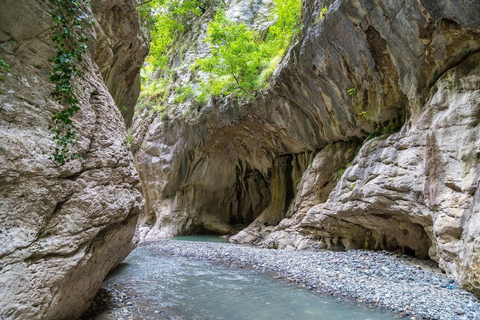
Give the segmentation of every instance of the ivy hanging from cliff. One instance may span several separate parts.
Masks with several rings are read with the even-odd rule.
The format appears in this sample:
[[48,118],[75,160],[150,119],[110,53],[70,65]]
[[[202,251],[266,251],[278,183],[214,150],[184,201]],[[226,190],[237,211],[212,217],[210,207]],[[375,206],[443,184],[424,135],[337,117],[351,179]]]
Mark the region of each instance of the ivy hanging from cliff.
[[51,82],[55,84],[55,88],[51,95],[53,99],[62,105],[64,109],[56,114],[51,118],[52,124],[48,127],[56,144],[55,149],[51,157],[51,159],[62,165],[68,161],[81,156],[70,149],[77,140],[76,133],[73,129],[72,124],[72,116],[80,109],[78,95],[79,89],[76,82],[76,78],[82,74],[83,60],[82,55],[86,52],[88,39],[85,33],[85,28],[87,24],[93,24],[93,20],[89,17],[88,13],[83,10],[82,5],[91,5],[89,0],[84,1],[76,0],[49,0],[54,4],[54,8],[49,11],[51,15],[54,23],[52,29],[54,34],[52,40],[57,51],[53,59],[53,66],[49,73]]

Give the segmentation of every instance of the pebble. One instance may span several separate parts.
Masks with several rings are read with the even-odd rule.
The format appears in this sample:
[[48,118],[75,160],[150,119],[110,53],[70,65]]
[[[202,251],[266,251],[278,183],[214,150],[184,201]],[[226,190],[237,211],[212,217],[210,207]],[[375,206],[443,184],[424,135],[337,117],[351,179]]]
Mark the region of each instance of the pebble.
[[177,241],[173,240],[159,240],[140,244],[163,254],[184,256],[215,263],[221,263],[230,267],[255,269],[263,273],[267,273],[278,279],[285,279],[311,290],[326,294],[341,296],[366,304],[385,308],[412,319],[459,320],[480,320],[480,300],[472,294],[460,289],[453,279],[449,278],[432,265],[414,258],[384,251],[380,252],[353,250],[344,252],[283,250],[269,249],[225,243]]

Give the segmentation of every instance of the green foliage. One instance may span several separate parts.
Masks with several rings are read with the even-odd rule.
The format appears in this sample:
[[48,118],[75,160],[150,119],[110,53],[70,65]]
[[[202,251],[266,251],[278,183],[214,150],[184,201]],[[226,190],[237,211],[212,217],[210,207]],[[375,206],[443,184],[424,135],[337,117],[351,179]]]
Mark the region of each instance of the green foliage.
[[355,97],[357,96],[357,89],[354,87],[349,89],[348,88],[347,92],[350,96]]
[[4,79],[2,74],[10,72],[10,65],[6,62],[0,57],[0,80],[2,80]]
[[175,88],[175,92],[176,94],[174,100],[175,103],[182,103],[186,101],[194,98],[194,92],[192,87],[190,84],[185,86]]
[[264,88],[268,87],[268,83],[274,72],[282,56],[280,54],[270,60],[268,64],[261,72],[258,78],[258,84],[259,88]]
[[346,170],[346,168],[343,168],[339,170],[335,173],[333,178],[337,181],[341,179],[341,177],[342,177]]
[[385,135],[390,135],[399,131],[402,127],[405,122],[405,119],[403,114],[400,118],[396,118],[391,121],[387,122],[387,124],[385,125],[376,123],[376,128],[367,138],[367,139],[371,139],[377,137]]
[[199,0],[154,0],[141,5],[138,9],[144,23],[149,30],[151,39],[149,56],[146,59],[149,65],[147,70],[151,71],[165,66],[168,61],[167,52],[173,40],[174,35],[177,30],[184,31],[186,22],[196,16],[198,16],[202,13],[205,3]]
[[78,89],[75,82],[75,78],[82,74],[78,65],[82,63],[82,56],[87,48],[86,44],[88,40],[84,30],[85,25],[88,23],[93,24],[93,20],[89,18],[87,14],[82,8],[82,2],[79,0],[50,0],[55,6],[50,12],[54,23],[52,28],[54,33],[52,40],[58,52],[53,59],[53,66],[50,72],[50,81],[55,84],[55,88],[51,95],[53,99],[64,106],[64,109],[52,117],[52,124],[49,129],[53,135],[53,139],[56,143],[56,147],[51,159],[62,165],[68,161],[79,157],[79,154],[71,152],[69,148],[76,142],[76,134],[72,126],[72,117],[80,108],[76,92]]
[[142,81],[141,92],[138,103],[140,107],[144,107],[148,105],[153,105],[157,103],[162,102],[167,99],[168,95],[170,91],[169,78],[154,79],[150,81],[148,80],[148,76],[144,77],[142,75]]
[[361,100],[358,94],[357,88],[351,88],[346,91],[352,98],[355,104],[357,104],[356,109],[357,114],[367,121],[374,125],[375,129],[367,138],[368,139],[384,135],[389,135],[399,131],[405,122],[406,115],[405,111],[400,115],[396,117],[391,121],[387,121],[387,124],[380,123],[372,111],[365,107],[361,104]]
[[363,117],[365,120],[373,122],[373,119],[369,113],[368,113],[366,109],[365,111],[363,105],[359,105],[356,107],[359,115]]
[[315,19],[314,24],[318,24],[320,21],[324,19],[328,10],[328,8],[329,7],[325,6],[320,10],[318,17]]
[[165,109],[166,109],[165,105],[157,104],[159,105],[155,105],[150,111],[153,113],[156,113],[161,114],[166,113]]
[[207,86],[211,94],[217,95],[222,94],[234,93],[238,95],[249,96],[258,86],[258,81],[259,71],[262,67],[262,63],[265,57],[258,39],[258,34],[243,23],[232,23],[226,17],[224,10],[220,9],[217,12],[214,20],[209,23],[206,41],[210,44],[211,56],[197,61],[197,66],[203,71],[217,75],[209,78]]
[[301,28],[301,24],[300,24],[302,12],[302,7],[301,0],[274,0],[275,4],[274,14],[276,17],[275,23],[270,28],[267,37],[267,47],[270,47],[274,52],[271,53],[273,57],[278,55],[282,56],[292,41],[298,34]]
[[372,122],[370,123],[375,123],[375,119],[373,113],[372,115],[371,111],[364,107],[361,103],[362,103],[362,99],[359,97],[358,93],[357,88],[354,87],[349,89],[348,88],[347,92],[352,98],[355,104],[357,104],[356,106],[356,110],[357,114],[367,121]]
[[130,127],[129,129],[128,127],[126,134],[124,138],[127,145],[129,149],[133,152],[134,147],[135,143],[135,137],[132,132],[132,127]]
[[170,118],[167,112],[165,111],[159,114],[160,116],[161,121],[165,122],[169,120],[170,120]]
[[133,149],[134,143],[134,138],[133,134],[129,133],[128,134],[126,137],[126,140],[127,144],[131,151]]
[[[288,47],[300,30],[301,26],[301,0],[275,0],[275,10],[271,18],[276,20],[269,29],[268,34],[261,38],[259,34],[242,23],[233,23],[226,18],[222,3],[217,0],[154,0],[140,6],[139,10],[145,25],[150,29],[151,39],[151,48],[142,76],[142,94],[140,100],[140,105],[150,105],[161,104],[174,92],[174,103],[181,103],[194,100],[199,105],[206,104],[212,95],[228,95],[233,94],[239,97],[247,99],[253,98],[256,91],[267,87],[270,79],[278,63]],[[174,80],[165,67],[169,61],[168,53],[178,32],[184,32],[192,19],[204,13],[207,8],[214,5],[218,8],[214,19],[209,23],[206,40],[210,46],[211,53],[207,58],[197,60],[193,67],[210,75],[207,80],[201,81],[194,89],[190,84],[182,88],[171,87]],[[161,68],[164,75],[161,80],[151,81],[153,76]],[[189,46],[180,48],[180,55]]]
[[321,20],[322,19],[323,20],[324,19],[326,14],[328,10],[328,8],[329,7],[325,6],[321,9],[319,16]]
[[266,87],[273,72],[290,43],[300,30],[301,0],[275,0],[275,22],[270,28],[266,37],[262,40],[257,32],[250,30],[245,23],[234,23],[227,19],[224,11],[220,8],[217,12],[214,20],[209,23],[206,41],[210,44],[211,56],[197,61],[195,67],[214,76],[202,84],[199,97],[200,102],[204,102],[210,95],[231,94],[244,98],[253,98],[255,91]]
[[347,168],[351,166],[351,162],[350,162],[345,165],[345,166],[340,169],[335,173],[334,173],[332,178],[337,181],[341,179],[341,178],[344,174],[347,169]]
[[[166,66],[169,60],[167,53],[171,46],[177,31],[184,31],[189,22],[195,17],[200,15],[206,7],[209,0],[154,0],[146,2],[138,7],[144,26],[147,28],[151,39],[149,54],[146,59],[146,63],[142,69],[141,75],[142,81],[142,88],[139,103],[140,108],[163,103],[168,97],[171,92],[173,80],[171,70],[166,70]],[[152,80],[155,72],[165,67],[165,77]],[[190,97],[190,93],[184,94],[180,93],[180,96],[175,98],[176,102],[182,102]]]
[[300,182],[302,178],[303,177],[298,177],[295,181],[295,183],[294,181],[295,187],[296,185],[297,187]]

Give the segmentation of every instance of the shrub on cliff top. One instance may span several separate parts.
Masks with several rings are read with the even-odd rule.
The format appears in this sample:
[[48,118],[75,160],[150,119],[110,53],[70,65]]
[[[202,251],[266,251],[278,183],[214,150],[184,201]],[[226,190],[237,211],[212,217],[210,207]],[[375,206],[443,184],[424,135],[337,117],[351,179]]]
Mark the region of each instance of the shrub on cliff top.
[[275,69],[288,47],[299,32],[301,27],[301,0],[274,0],[275,5],[271,17],[272,23],[266,35],[262,37],[256,31],[251,29],[246,24],[229,21],[223,9],[226,5],[223,1],[209,0],[154,0],[149,2],[147,7],[141,6],[140,10],[144,19],[151,29],[151,48],[143,74],[142,83],[144,90],[140,99],[148,104],[159,103],[158,99],[153,98],[161,96],[156,94],[151,95],[146,93],[152,85],[153,73],[162,68],[164,87],[155,89],[165,92],[161,95],[165,100],[171,95],[175,78],[172,74],[173,70],[166,70],[169,58],[168,53],[174,41],[174,36],[177,31],[184,31],[189,21],[203,13],[208,6],[216,6],[217,12],[209,24],[206,41],[210,47],[210,55],[195,62],[194,67],[210,75],[206,80],[197,81],[193,80],[190,85],[188,94],[176,90],[173,103],[182,103],[187,100],[196,100],[200,105],[206,102],[211,95],[232,95],[246,99],[254,98],[256,91],[266,88]]
[[204,1],[198,0],[152,0],[139,6],[139,11],[145,26],[149,29],[151,41],[149,54],[146,60],[151,70],[164,67],[168,60],[167,53],[169,48],[172,43],[174,35],[177,30],[183,31],[185,23],[190,19],[200,15],[205,4]]
[[267,35],[263,40],[256,31],[252,30],[244,23],[236,23],[227,19],[223,8],[218,10],[214,20],[209,23],[206,41],[210,44],[211,55],[203,59],[199,59],[196,64],[202,71],[212,74],[213,76],[201,85],[201,91],[199,99],[203,100],[210,95],[231,94],[246,98],[254,98],[254,92],[268,86],[268,81],[281,58],[300,29],[301,0],[275,0],[275,8],[273,14],[274,23],[270,27]]
[[203,87],[208,91],[204,94],[213,94],[215,95],[233,93],[244,96],[250,96],[253,91],[258,87],[258,80],[259,72],[262,68],[262,62],[269,58],[265,54],[258,38],[258,34],[243,23],[233,23],[227,19],[223,9],[219,9],[216,14],[214,20],[209,23],[206,40],[210,45],[211,53],[209,57],[197,60],[196,65],[203,71],[216,75],[216,77],[210,77],[207,82]]

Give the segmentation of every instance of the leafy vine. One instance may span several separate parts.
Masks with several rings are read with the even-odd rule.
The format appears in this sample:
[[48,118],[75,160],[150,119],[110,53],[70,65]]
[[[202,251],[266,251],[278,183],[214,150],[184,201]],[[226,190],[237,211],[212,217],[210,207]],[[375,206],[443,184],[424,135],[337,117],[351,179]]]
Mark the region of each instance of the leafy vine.
[[[55,150],[51,157],[51,159],[62,165],[68,161],[82,156],[70,150],[70,147],[77,141],[76,134],[72,126],[72,117],[80,108],[80,102],[77,96],[78,88],[74,78],[84,73],[81,71],[83,58],[82,55],[86,52],[88,39],[85,33],[85,26],[94,22],[83,9],[81,0],[50,0],[55,6],[50,11],[54,23],[52,27],[54,34],[52,40],[57,50],[55,57],[53,59],[53,66],[49,74],[49,80],[55,84],[55,88],[51,95],[53,99],[64,106],[63,110],[53,115],[52,119],[52,124],[48,127],[56,144]],[[86,4],[91,5],[90,0],[85,0]]]
[[0,80],[4,80],[3,73],[7,73],[10,72],[10,67],[8,63],[3,60],[1,56],[0,57]]

